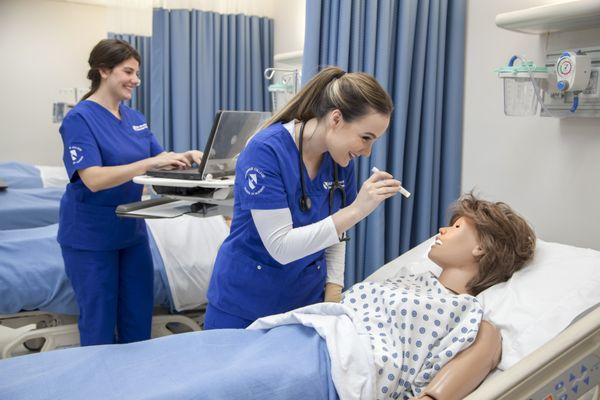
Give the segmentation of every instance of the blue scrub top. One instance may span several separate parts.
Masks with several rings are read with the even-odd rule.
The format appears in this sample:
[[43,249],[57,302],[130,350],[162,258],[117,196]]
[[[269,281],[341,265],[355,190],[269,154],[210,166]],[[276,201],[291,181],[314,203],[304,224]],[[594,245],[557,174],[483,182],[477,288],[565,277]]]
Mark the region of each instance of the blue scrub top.
[[94,166],[117,166],[131,163],[162,153],[163,149],[149,129],[142,114],[122,104],[119,107],[121,118],[120,120],[104,107],[93,101],[86,100],[77,104],[67,115],[63,121],[60,130],[64,146],[63,159],[70,181],[61,200],[59,223],[58,240],[61,245],[87,250],[114,250],[131,246],[147,238],[145,224],[142,219],[118,218],[115,213],[117,205],[140,201],[143,187],[130,181],[116,187],[94,193],[87,188],[79,177],[78,170]]
[[[209,303],[222,311],[250,320],[312,304],[323,300],[326,272],[326,264],[323,250],[285,265],[279,263],[271,257],[262,242],[251,216],[251,209],[273,209],[290,208],[294,228],[321,221],[329,216],[329,188],[333,180],[333,163],[329,152],[325,154],[316,178],[311,181],[304,167],[303,171],[307,192],[312,202],[311,210],[305,212],[300,209],[301,188],[299,170],[299,152],[289,131],[279,122],[255,134],[237,160],[234,193],[234,211],[230,234],[218,252],[208,292]],[[352,204],[356,197],[356,184],[353,161],[346,168],[338,167],[338,180],[345,188],[347,196],[346,205]],[[341,193],[337,189],[332,214],[341,208]]]

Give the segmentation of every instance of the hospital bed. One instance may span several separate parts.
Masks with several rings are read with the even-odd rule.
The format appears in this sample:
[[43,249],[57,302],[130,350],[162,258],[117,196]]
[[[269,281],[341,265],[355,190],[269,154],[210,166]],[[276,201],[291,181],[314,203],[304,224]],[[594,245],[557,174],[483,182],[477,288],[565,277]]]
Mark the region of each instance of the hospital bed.
[[[56,240],[57,224],[31,229],[0,231],[0,357],[4,358],[13,355],[24,353],[26,349],[39,349],[43,351],[78,345],[78,335],[75,316],[78,312],[74,293],[65,273],[60,247]],[[170,315],[169,312],[186,312],[201,322],[202,311],[206,303],[206,293],[214,260],[219,246],[228,233],[228,228],[222,217],[200,219],[188,216],[178,218],[148,221],[149,240],[154,266],[154,303],[161,315],[155,315],[153,323],[153,334],[157,336],[177,329],[182,325],[199,328],[198,324],[181,315]]]
[[45,226],[57,223],[59,215],[60,200],[64,192],[64,188],[50,187],[52,188],[34,188],[14,189],[9,186],[6,190],[0,192],[0,230],[23,229]]
[[[485,309],[485,318],[499,327],[503,340],[503,352],[500,364],[472,394],[468,396],[467,400],[492,399],[519,399],[562,400],[573,399],[600,400],[600,252],[538,240],[534,259],[522,270],[517,272],[509,281],[490,288],[478,296]],[[433,242],[431,238],[378,270],[365,280],[370,281],[380,281],[394,277],[400,266],[409,266],[415,272],[430,271],[437,275],[441,270],[425,256]]]
[[[490,288],[478,296],[485,309],[485,317],[499,328],[503,337],[503,353],[500,365],[468,399],[597,399],[600,379],[600,290],[600,252],[539,241],[536,254],[531,263],[507,282]],[[328,360],[323,358],[321,353],[310,353],[316,346],[304,346],[314,338],[309,330],[284,326],[288,330],[256,331],[249,335],[236,335],[235,330],[197,332],[123,346],[103,346],[84,352],[88,360],[101,360],[111,366],[101,374],[115,377],[115,369],[127,376],[117,378],[116,391],[129,394],[135,388],[135,398],[222,398],[198,390],[231,391],[233,399],[239,391],[255,395],[256,385],[265,385],[273,392],[262,398],[314,398],[299,395],[294,390],[313,388],[316,379],[326,391],[331,388],[331,382],[327,380]],[[58,393],[72,397],[82,390],[92,390],[103,382],[100,378],[88,383],[85,374],[76,370],[84,351],[60,351],[49,357],[17,357],[8,364],[0,364],[0,370],[11,374],[11,378],[0,378],[0,392],[18,393],[20,383],[13,382],[14,376],[33,374],[42,386],[51,383]],[[376,271],[366,281],[379,281],[395,277],[401,266],[419,272],[430,270],[436,274],[437,267],[425,258],[431,239]],[[65,382],[51,380],[68,375],[71,394],[65,392]],[[229,361],[223,365],[213,363],[222,353],[226,353]],[[252,376],[262,378],[257,382],[246,382],[247,372]],[[48,363],[56,363],[59,372],[48,370]],[[152,379],[168,376],[151,388]],[[297,377],[298,382],[289,382],[289,376]],[[269,351],[270,357],[264,357],[264,351]],[[138,377],[134,384],[131,373]],[[293,369],[302,365],[302,372]]]
[[0,230],[33,228],[58,223],[59,203],[68,180],[65,167],[39,166],[16,162],[5,162],[0,164],[0,179],[6,183],[8,188],[0,193]]
[[50,188],[65,187],[69,181],[65,168],[61,166],[50,166],[34,165],[26,163],[16,162],[2,162],[0,165],[0,178],[7,184],[9,188],[16,189]]

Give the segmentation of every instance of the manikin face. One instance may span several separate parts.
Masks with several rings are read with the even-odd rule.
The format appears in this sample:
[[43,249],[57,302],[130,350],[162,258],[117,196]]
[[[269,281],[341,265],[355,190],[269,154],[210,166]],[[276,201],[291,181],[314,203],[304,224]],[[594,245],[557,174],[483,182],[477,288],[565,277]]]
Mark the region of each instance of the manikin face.
[[390,118],[388,115],[372,112],[349,123],[344,120],[339,110],[332,110],[327,117],[327,123],[326,142],[328,150],[335,162],[344,168],[349,164],[350,160],[359,156],[370,156],[373,142],[383,135],[389,124]]
[[139,63],[134,58],[130,58],[117,65],[111,70],[101,68],[100,73],[103,80],[102,85],[106,85],[109,93],[121,101],[131,99],[133,90],[140,84],[139,73]]
[[444,227],[439,229],[439,233],[436,237],[436,242],[432,247],[428,255],[430,259],[443,269],[452,268],[459,268],[471,265],[476,261],[476,257],[482,254],[477,232],[471,221],[463,217],[459,217],[452,226]]

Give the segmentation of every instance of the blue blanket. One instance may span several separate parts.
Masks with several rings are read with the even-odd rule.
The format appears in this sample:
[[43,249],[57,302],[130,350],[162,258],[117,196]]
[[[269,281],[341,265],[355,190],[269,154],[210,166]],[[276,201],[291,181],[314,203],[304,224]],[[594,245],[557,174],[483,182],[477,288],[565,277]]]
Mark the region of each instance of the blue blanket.
[[96,346],[61,350],[0,360],[0,398],[16,400],[25,399],[162,399],[175,400],[210,399],[302,400],[337,399],[336,393],[331,379],[329,358],[325,342],[312,328],[296,325],[286,325],[266,331],[232,330],[214,330],[175,335],[132,344]]
[[[22,310],[40,310],[75,315],[79,313],[73,290],[64,270],[64,265],[60,247],[56,240],[58,224],[38,228],[4,231],[0,231],[0,314],[9,314],[18,312]],[[154,265],[154,304],[169,307],[171,302],[163,262],[152,236],[149,231],[151,251]]]
[[0,192],[0,230],[22,229],[39,227],[57,223],[59,212],[60,200],[64,192],[65,188],[43,188],[13,189],[9,187],[7,190]]
[[34,188],[42,188],[43,184],[39,170],[32,165],[18,162],[5,162],[0,164],[0,178],[7,183],[9,188],[15,189]]

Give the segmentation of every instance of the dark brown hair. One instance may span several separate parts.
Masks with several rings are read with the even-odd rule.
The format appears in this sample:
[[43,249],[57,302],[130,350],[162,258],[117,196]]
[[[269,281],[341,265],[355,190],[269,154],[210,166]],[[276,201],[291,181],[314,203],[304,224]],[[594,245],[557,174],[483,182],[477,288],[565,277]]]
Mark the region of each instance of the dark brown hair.
[[468,193],[460,198],[451,209],[452,213],[451,224],[461,217],[468,219],[475,226],[483,253],[477,260],[480,268],[478,274],[468,282],[467,288],[471,294],[476,295],[486,289],[498,283],[506,281],[511,277],[513,273],[521,269],[528,260],[533,256],[536,240],[535,233],[526,220],[509,207],[505,202],[492,202],[479,199],[472,193]]
[[85,100],[97,91],[101,82],[100,68],[112,69],[119,64],[133,57],[139,63],[141,63],[141,58],[137,50],[128,43],[118,39],[104,39],[95,45],[90,54],[88,61],[90,68],[86,77],[91,80],[91,90],[83,96],[81,101]]
[[373,111],[390,116],[393,109],[393,104],[389,95],[371,75],[360,72],[347,73],[338,67],[326,67],[313,77],[289,102],[283,109],[276,113],[262,125],[262,128],[281,121],[286,122],[295,119],[301,121],[307,121],[312,118],[320,118],[325,116],[330,110],[339,109],[345,122],[350,122]]

